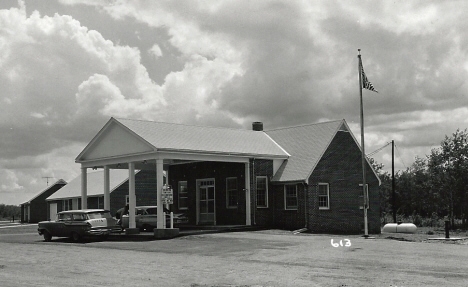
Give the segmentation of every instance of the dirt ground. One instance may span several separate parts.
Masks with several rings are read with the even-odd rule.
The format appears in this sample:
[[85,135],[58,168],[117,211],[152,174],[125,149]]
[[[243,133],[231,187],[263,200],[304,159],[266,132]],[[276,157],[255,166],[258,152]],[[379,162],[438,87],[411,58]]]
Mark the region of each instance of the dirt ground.
[[[468,270],[468,239],[449,244],[422,240],[403,240],[403,234],[389,237],[385,234],[379,235],[374,239],[365,239],[359,236],[301,234],[294,235],[287,231],[273,230],[191,235],[168,240],[143,240],[111,237],[109,241],[88,241],[81,243],[74,243],[67,239],[55,239],[51,242],[45,242],[36,232],[36,225],[0,229],[0,286],[188,286],[192,287],[227,286],[388,286],[396,287],[407,286],[467,286]],[[414,237],[438,237],[421,233]],[[338,247],[332,247],[332,241],[338,243]]]

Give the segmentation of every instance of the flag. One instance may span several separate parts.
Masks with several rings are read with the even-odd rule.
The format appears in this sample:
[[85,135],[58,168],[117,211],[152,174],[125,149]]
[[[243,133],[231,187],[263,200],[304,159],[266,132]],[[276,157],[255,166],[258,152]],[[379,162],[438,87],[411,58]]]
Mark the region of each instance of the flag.
[[361,61],[361,66],[362,84],[362,88],[369,89],[367,90],[373,91],[378,93],[378,91],[374,88],[372,84],[367,78],[364,71],[363,66]]

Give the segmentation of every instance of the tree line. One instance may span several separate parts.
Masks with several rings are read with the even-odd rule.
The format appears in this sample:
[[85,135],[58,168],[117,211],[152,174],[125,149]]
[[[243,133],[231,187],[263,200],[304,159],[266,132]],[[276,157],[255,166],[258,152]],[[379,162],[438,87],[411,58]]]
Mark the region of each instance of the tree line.
[[21,210],[20,206],[10,205],[0,204],[0,219],[7,220],[7,219],[10,220],[14,217],[14,218],[19,220],[21,217]]
[[[418,218],[430,218],[435,219],[448,217],[454,227],[456,221],[467,227],[468,195],[468,131],[459,129],[450,136],[446,135],[440,146],[431,150],[430,154],[423,157],[416,157],[414,163],[404,171],[400,171],[395,174],[395,189],[396,193],[395,206],[399,216]],[[391,174],[382,171],[383,165],[371,160],[382,181],[380,192],[382,217],[391,215],[393,210],[392,201],[392,181]]]

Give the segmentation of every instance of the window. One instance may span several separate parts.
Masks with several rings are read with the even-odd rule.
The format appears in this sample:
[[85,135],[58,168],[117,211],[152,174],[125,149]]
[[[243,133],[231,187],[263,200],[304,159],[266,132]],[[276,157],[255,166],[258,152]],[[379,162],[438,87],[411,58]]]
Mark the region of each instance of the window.
[[330,209],[329,194],[329,184],[327,183],[319,183],[318,186],[318,193],[319,209]]
[[284,185],[285,203],[285,209],[288,210],[297,210],[298,205],[297,194],[297,185],[288,184],[290,185]]
[[178,184],[178,206],[179,210],[184,210],[188,209],[188,196],[187,181],[179,181]]
[[[359,201],[360,209],[363,209],[364,200],[362,184],[359,184]],[[369,209],[370,208],[369,203],[369,196],[368,191],[369,187],[367,183],[366,185],[366,192],[365,190],[366,197],[365,204],[367,205],[367,209]]]
[[235,177],[228,177],[230,178],[226,178],[226,207],[229,208],[237,208],[238,200],[237,196],[238,194],[237,178]]
[[71,210],[72,208],[72,200],[70,199],[64,199],[66,200],[62,200],[62,211],[64,211]]
[[268,207],[268,190],[267,177],[265,176],[257,176],[256,179],[257,202],[257,207],[261,207],[266,208]]
[[104,199],[103,197],[99,197],[97,198],[98,204],[98,209],[104,209]]

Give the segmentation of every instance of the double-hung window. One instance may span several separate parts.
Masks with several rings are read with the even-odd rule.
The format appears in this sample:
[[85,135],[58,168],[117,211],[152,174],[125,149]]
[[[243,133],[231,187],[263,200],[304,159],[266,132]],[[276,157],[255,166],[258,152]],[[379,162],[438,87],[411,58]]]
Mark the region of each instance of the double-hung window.
[[265,176],[257,176],[256,178],[256,182],[257,202],[257,207],[267,208],[268,206],[268,190],[267,177]]
[[188,196],[187,181],[179,181],[178,184],[178,209],[180,210],[184,210],[188,209]]
[[226,178],[226,207],[229,208],[237,208],[238,199],[237,196],[238,195],[237,178],[235,177],[230,177]]
[[288,210],[297,210],[298,205],[297,194],[297,185],[295,184],[288,184],[284,186],[285,204],[285,209]]
[[325,210],[330,209],[330,201],[329,188],[329,184],[327,183],[319,183],[318,186],[318,197],[319,209]]
[[362,186],[362,184],[359,184],[359,194],[360,192],[359,199],[360,209],[363,209],[364,203],[367,207],[368,210],[370,207],[369,203],[369,199],[368,188],[369,188],[368,184],[366,184],[365,197],[364,196],[364,192]]

